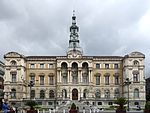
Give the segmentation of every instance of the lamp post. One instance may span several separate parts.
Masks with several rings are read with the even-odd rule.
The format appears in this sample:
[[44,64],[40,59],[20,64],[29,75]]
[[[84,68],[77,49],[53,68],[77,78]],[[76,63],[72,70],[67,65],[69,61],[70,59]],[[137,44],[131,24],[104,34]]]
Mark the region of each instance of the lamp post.
[[125,85],[127,85],[128,93],[128,100],[127,109],[129,112],[129,86],[131,83],[129,79],[130,78],[126,78],[126,79],[125,83],[124,81]]
[[31,80],[28,85],[30,88],[30,101],[31,99],[31,89],[34,85],[34,82]]

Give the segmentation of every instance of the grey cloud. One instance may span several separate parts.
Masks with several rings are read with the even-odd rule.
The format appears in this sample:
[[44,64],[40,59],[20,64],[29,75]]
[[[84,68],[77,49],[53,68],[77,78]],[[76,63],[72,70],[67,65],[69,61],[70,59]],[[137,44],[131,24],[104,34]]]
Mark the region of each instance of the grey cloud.
[[25,55],[65,55],[68,46],[69,34],[69,29],[71,22],[72,10],[75,9],[77,18],[77,24],[80,28],[80,38],[81,46],[85,55],[124,55],[129,53],[135,50],[143,52],[146,56],[146,62],[150,60],[149,56],[150,52],[148,51],[149,45],[150,40],[149,39],[150,34],[148,32],[146,35],[140,32],[138,24],[140,20],[146,13],[150,8],[150,0],[102,0],[88,0],[84,1],[80,0],[21,0],[0,0],[0,37],[1,41],[0,48],[0,53],[1,61],[4,54],[10,51],[16,51]]

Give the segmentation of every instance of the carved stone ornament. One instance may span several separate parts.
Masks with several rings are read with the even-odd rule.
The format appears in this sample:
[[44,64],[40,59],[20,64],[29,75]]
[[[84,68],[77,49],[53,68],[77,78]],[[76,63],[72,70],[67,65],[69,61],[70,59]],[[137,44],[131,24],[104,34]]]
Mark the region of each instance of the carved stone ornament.
[[12,57],[15,58],[13,57],[19,58],[17,57],[21,58],[25,57],[24,56],[16,52],[10,52],[6,54],[5,53],[4,58],[9,57],[7,58]]
[[133,70],[132,74],[134,75],[138,75],[139,73],[139,71],[137,70]]
[[140,89],[143,89],[143,86],[141,86]]
[[143,53],[135,51],[135,52],[130,53],[128,56],[131,57],[145,57],[145,55]]

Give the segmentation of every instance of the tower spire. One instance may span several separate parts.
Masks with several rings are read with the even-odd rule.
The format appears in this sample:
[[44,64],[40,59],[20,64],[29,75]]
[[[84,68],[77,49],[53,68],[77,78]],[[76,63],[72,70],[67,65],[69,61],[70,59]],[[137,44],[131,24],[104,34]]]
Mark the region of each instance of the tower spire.
[[80,53],[80,57],[82,55],[82,51],[80,47],[79,46],[79,41],[78,37],[79,39],[78,31],[79,33],[79,28],[76,24],[76,21],[75,10],[73,10],[72,23],[72,25],[70,27],[70,35],[69,46],[68,50],[67,55],[76,54],[78,54],[79,55]]

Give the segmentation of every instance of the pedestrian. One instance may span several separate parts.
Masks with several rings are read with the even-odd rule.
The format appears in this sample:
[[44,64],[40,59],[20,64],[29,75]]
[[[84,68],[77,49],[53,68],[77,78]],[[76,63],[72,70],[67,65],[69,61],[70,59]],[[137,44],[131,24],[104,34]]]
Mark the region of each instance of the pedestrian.
[[77,113],[79,113],[79,107],[77,107]]
[[15,112],[12,107],[10,107],[9,112],[10,113],[15,113]]
[[4,113],[8,113],[9,111],[9,107],[7,103],[8,102],[4,102],[2,105],[2,109]]

